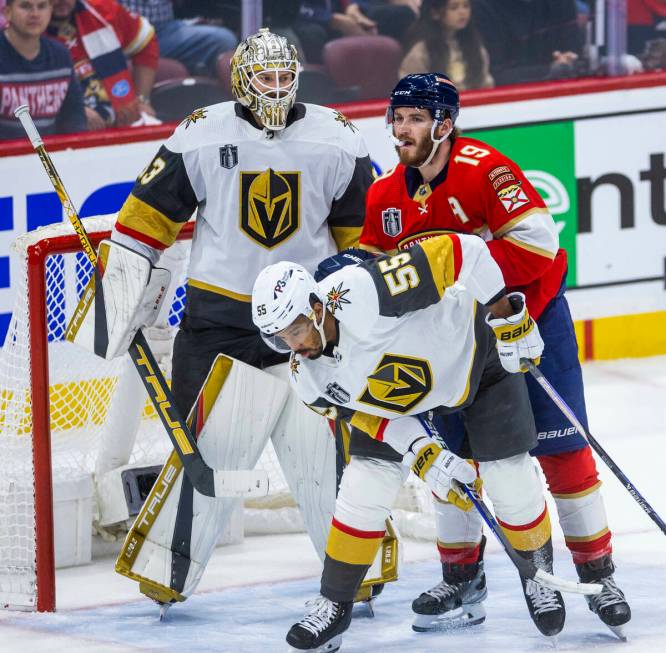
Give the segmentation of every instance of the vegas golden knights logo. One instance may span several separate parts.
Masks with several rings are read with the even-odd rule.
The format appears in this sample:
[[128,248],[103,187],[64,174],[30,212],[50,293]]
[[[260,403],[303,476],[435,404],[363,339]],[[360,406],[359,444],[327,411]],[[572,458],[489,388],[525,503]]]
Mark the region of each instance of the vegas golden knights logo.
[[262,172],[241,172],[240,183],[240,222],[242,230],[254,240],[266,248],[270,249],[284,242],[299,228],[300,216],[300,173],[276,171],[269,169]]
[[359,397],[357,401],[399,413],[407,413],[423,399],[432,390],[432,372],[429,362],[424,359],[392,354],[385,354],[373,372],[368,378],[367,385]]

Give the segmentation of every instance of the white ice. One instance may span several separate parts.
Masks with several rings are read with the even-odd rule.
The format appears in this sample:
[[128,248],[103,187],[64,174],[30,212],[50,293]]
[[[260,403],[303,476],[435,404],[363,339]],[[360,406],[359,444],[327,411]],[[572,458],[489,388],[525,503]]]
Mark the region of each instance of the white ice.
[[[145,652],[164,653],[270,653],[288,650],[283,639],[289,626],[303,615],[303,602],[317,594],[320,565],[304,534],[246,538],[245,544],[218,549],[195,596],[171,609],[166,622],[158,622],[156,606],[138,596],[136,584],[113,573],[113,558],[102,559],[89,566],[58,571],[57,614],[0,613],[0,651],[16,653],[78,652],[113,653]],[[398,582],[388,585],[376,605],[376,618],[356,618],[343,639],[342,653],[389,652],[472,651],[479,653],[550,651],[553,645],[538,634],[528,615],[517,576],[498,544],[491,540],[485,557],[489,588],[486,623],[463,632],[422,634],[411,631],[411,599],[438,581],[440,572],[433,543],[411,540],[404,542],[405,560]],[[666,539],[599,460],[610,526],[614,534],[616,577],[632,605],[633,617],[627,628],[628,643],[619,642],[586,607],[583,597],[567,594],[567,620],[557,648],[561,651],[601,651],[627,653],[666,651]],[[662,517],[666,517],[666,494],[663,481],[666,467],[666,356],[647,359],[591,363],[584,366],[590,422],[597,439]],[[553,519],[557,574],[574,579],[574,571],[555,518]]]

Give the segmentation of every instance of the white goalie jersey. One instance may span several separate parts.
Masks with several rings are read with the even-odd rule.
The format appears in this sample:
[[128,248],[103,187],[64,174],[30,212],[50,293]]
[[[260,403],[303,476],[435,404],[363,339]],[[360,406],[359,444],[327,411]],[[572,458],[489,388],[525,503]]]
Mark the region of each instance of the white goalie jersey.
[[208,326],[220,324],[252,329],[249,306],[253,281],[264,266],[281,259],[297,260],[312,271],[320,260],[357,242],[363,222],[365,192],[372,181],[371,162],[357,128],[337,111],[311,104],[295,104],[285,129],[276,133],[258,128],[247,109],[236,103],[227,102],[196,110],[182,122],[138,179],[119,215],[113,239],[134,248],[137,242],[155,262],[161,250],[171,245],[196,208],[196,224],[190,260],[187,305],[188,318]]

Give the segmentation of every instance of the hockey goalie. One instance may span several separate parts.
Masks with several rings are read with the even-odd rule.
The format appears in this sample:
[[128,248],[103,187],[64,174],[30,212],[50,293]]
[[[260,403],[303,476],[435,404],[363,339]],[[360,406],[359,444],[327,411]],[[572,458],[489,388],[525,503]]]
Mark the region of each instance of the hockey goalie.
[[[232,86],[236,100],[196,110],[177,127],[139,177],[120,212],[110,240],[101,245],[96,297],[103,297],[71,333],[71,339],[107,358],[124,354],[136,330],[153,324],[170,281],[162,264],[181,229],[194,214],[195,227],[187,274],[186,308],[173,345],[172,389],[180,414],[187,417],[207,465],[223,470],[251,470],[270,438],[315,549],[322,560],[336,495],[336,442],[327,419],[305,407],[288,388],[286,356],[267,347],[251,320],[251,288],[260,269],[273,262],[289,258],[314,271],[319,261],[356,243],[363,221],[365,193],[373,178],[366,146],[356,128],[337,111],[295,101],[299,70],[296,50],[286,40],[263,29],[241,42],[232,61]],[[116,566],[117,571],[139,582],[140,592],[164,605],[186,599],[194,591],[235,505],[233,499],[207,498],[193,488],[175,452],[167,460],[128,535]],[[365,587],[395,577],[395,564],[372,569]],[[343,425],[338,425],[338,451],[344,456]]]

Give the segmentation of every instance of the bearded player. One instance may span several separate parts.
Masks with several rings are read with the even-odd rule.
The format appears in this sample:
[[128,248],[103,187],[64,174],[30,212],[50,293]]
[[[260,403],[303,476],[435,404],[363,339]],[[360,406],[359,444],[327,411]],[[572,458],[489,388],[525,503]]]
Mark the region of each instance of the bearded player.
[[[392,253],[402,251],[441,233],[453,232],[477,234],[484,239],[510,290],[524,291],[528,308],[539,327],[545,346],[540,368],[587,427],[582,375],[571,315],[564,294],[568,255],[559,245],[557,228],[545,204],[518,165],[486,143],[461,136],[454,126],[459,110],[458,91],[443,73],[407,75],[392,91],[386,122],[401,162],[373,183],[366,198],[366,218],[361,238],[362,249]],[[589,608],[615,632],[631,619],[630,607],[614,579],[611,540],[598,475],[590,447],[531,377],[525,376],[537,427],[538,445],[530,452],[538,459],[556,503],[560,524],[581,581],[602,583],[605,589],[599,596],[587,597]],[[482,525],[477,513],[461,511],[446,501],[436,501],[438,545],[443,571],[443,581],[414,600],[415,629],[426,630],[452,626],[451,608],[480,598],[472,585],[482,564]],[[546,591],[534,587],[525,594],[529,608],[547,612],[559,610]],[[449,437],[465,438],[463,423],[449,418],[444,428]]]

